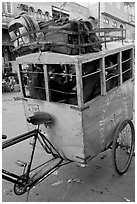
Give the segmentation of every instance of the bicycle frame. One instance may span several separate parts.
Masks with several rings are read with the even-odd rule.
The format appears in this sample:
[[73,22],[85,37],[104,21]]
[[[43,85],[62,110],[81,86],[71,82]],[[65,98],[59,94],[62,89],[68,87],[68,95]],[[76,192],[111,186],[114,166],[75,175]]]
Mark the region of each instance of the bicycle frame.
[[[37,128],[31,131],[27,132],[12,139],[6,141],[2,143],[2,149],[5,149],[16,144],[33,137],[33,139],[31,155],[29,162],[25,165],[24,164],[24,169],[27,165],[27,169],[25,172],[25,169],[23,174],[23,175],[20,176],[16,174],[10,172],[6,170],[2,169],[2,178],[6,180],[15,184],[14,189],[14,191],[16,195],[20,195],[24,193],[35,185],[36,185],[42,181],[50,175],[55,171],[62,166],[72,162],[72,161],[67,160],[63,159],[59,153],[49,140],[45,137],[45,135],[41,133],[38,126]],[[38,166],[33,169],[31,169],[32,164],[35,150],[37,141],[38,140],[42,147],[45,149],[46,153],[51,154],[52,154],[53,158],[46,162]],[[36,171],[36,172],[33,176],[29,176],[32,171],[39,169],[37,168],[41,168],[40,170]]]

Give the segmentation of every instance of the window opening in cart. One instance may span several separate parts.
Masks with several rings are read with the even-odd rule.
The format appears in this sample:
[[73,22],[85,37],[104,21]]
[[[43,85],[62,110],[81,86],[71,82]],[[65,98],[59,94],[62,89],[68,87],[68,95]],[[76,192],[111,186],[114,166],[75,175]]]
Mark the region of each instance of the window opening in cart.
[[47,65],[48,74],[49,92],[50,97],[50,101],[55,102],[59,102],[63,103],[76,105],[78,104],[77,100],[77,96],[76,79],[76,74],[75,67],[74,65],[62,64],[64,65],[56,64],[49,64],[51,65]]
[[40,64],[25,64],[27,65],[22,65],[20,69],[21,80],[24,97],[35,99],[44,100],[51,102],[65,103],[67,104],[78,105],[77,98],[76,77],[75,65],[71,65],[63,64],[64,65],[56,64],[46,64],[48,65]]
[[114,55],[110,55],[106,57],[105,58],[105,73],[106,77],[105,75],[106,81],[106,91],[108,91],[116,87],[116,85],[117,87],[120,79],[120,73],[118,69],[119,65],[118,58],[118,54],[112,54]]
[[46,100],[46,92],[45,88],[44,73],[43,65],[41,64],[25,64],[21,66],[20,71],[21,80],[22,86],[24,97],[35,99],[44,100]]
[[100,75],[101,69],[100,71],[99,64],[99,60],[93,60],[95,61],[84,63],[82,66],[82,73],[83,89],[83,99],[84,103],[85,103],[91,100],[101,94]]
[[131,58],[132,54],[131,56],[132,50],[130,49],[128,50],[126,50],[122,52],[122,76],[123,82],[124,82],[131,78],[132,76],[132,69],[131,65],[132,57]]

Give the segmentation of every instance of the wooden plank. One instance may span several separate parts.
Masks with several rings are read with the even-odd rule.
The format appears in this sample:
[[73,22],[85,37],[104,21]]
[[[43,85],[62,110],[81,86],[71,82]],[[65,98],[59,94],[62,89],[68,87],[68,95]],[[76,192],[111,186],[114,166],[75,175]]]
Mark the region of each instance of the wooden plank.
[[49,103],[50,100],[50,96],[49,87],[48,79],[49,81],[48,76],[47,65],[44,65],[43,69],[44,67],[44,73],[45,85],[46,95],[46,99]]
[[[53,119],[53,123],[47,128],[43,125],[40,126],[41,131],[45,133],[47,138],[49,139],[63,158],[67,158],[73,161],[80,162],[84,163],[84,150],[83,137],[82,120],[81,111],[75,110],[70,108],[70,105],[65,104],[61,103],[50,103],[46,101],[40,100],[38,100],[28,99],[28,102],[24,101],[26,113],[26,118],[31,115],[33,115],[33,111],[30,107],[34,105],[39,107],[39,110],[42,111],[46,112],[51,115]],[[34,125],[33,127],[30,123],[28,123],[29,127],[29,131],[30,130],[34,129]]]
[[77,88],[77,93],[78,107],[81,108],[83,107],[83,90],[82,75],[82,64],[81,63],[77,63],[75,64],[76,70],[76,74]]
[[101,71],[100,75],[101,79],[101,95],[105,95],[106,93],[106,79],[105,75],[106,77],[105,70],[105,57],[104,57],[100,59],[100,67]]
[[130,58],[131,58],[130,62],[130,66],[132,70],[132,75],[131,76],[133,79],[133,75],[134,69],[133,71],[134,67],[134,49],[133,47],[130,51]]
[[108,43],[107,46],[107,51],[104,47],[102,50],[102,51],[95,53],[89,53],[81,55],[77,55],[75,56],[79,62],[85,63],[88,62],[95,60],[96,60],[105,56],[107,56],[115,54],[121,51],[122,51],[135,47],[133,46],[135,45],[131,44],[126,45],[126,44],[122,46],[122,43],[117,43],[113,42],[115,43]]
[[121,86],[123,82],[122,75],[122,52],[119,52],[117,56],[118,70],[119,75],[120,75],[118,79],[118,85],[120,85]]
[[124,119],[125,118],[132,119],[133,115],[132,106],[132,90],[133,90],[131,81],[128,80],[119,87],[116,87],[109,92],[107,93],[105,97],[101,96],[99,96],[93,100],[89,103],[89,108],[87,109],[83,109],[82,114],[83,129],[85,156],[86,157],[90,155],[93,157],[103,150],[113,139],[115,129],[122,119],[123,121]]
[[59,64],[57,63],[64,64],[73,64],[77,63],[77,61],[84,63],[101,58],[108,55],[114,54],[118,52],[133,48],[134,46],[134,44],[124,44],[123,47],[121,43],[117,43],[113,42],[115,43],[108,43],[107,46],[107,50],[103,50],[99,52],[95,53],[91,53],[78,55],[69,55],[57,53],[49,52],[42,52],[30,54],[23,56],[19,57],[16,59],[18,64],[23,63],[28,63],[28,64],[33,62],[35,64]]
[[76,56],[67,55],[58,53],[48,52],[41,52],[37,53],[34,53],[23,56],[20,57],[16,59],[18,64],[22,63],[25,64],[33,64],[31,63],[38,64],[73,64],[77,62],[77,60]]

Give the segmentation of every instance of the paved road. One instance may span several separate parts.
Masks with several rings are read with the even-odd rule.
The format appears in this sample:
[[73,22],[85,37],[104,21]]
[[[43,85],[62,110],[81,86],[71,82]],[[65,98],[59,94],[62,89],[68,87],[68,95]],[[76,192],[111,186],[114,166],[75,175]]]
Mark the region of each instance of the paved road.
[[[52,175],[46,180],[43,181],[30,191],[29,197],[28,201],[33,202],[118,202],[135,201],[135,158],[133,158],[131,165],[128,171],[125,175],[121,176],[114,173],[111,162],[111,151],[109,150],[99,155],[89,163],[88,167],[84,168],[79,167],[75,164],[70,164],[59,169],[56,174]],[[23,105],[21,100],[14,100],[14,97],[20,96],[20,93],[4,93],[2,99],[2,132],[8,135],[8,138],[12,138],[20,133],[24,133],[27,129],[25,118],[23,110]],[[2,152],[2,156],[3,160],[2,163],[3,167],[15,172],[21,174],[22,169],[15,164],[18,159],[26,162],[29,160],[30,146],[30,140],[25,142],[21,143],[7,149]],[[16,196],[13,191],[13,184],[3,181],[2,186],[2,202],[25,202],[28,196],[25,194],[21,196]],[[46,159],[47,156],[38,145],[37,149],[37,153],[35,156],[35,163]],[[77,179],[72,182],[67,182],[71,179]]]

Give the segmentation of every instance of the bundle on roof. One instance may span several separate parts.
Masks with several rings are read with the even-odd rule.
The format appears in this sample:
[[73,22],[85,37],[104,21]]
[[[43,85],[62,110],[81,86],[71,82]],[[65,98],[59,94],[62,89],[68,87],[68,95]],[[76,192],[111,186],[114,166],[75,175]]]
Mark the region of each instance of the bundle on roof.
[[44,22],[41,22],[37,23],[35,19],[24,13],[15,18],[14,20],[10,22],[9,29],[9,33],[14,44],[15,49],[21,54],[26,54],[32,52],[36,52],[40,49],[43,51],[49,51],[61,53],[66,54],[70,54],[74,55],[82,53],[83,54],[90,52],[97,52],[101,50],[101,43],[98,38],[96,34],[91,32],[92,30],[93,32],[92,25],[89,21],[77,20],[69,21],[68,18],[64,18],[57,20],[52,19],[52,20]]

